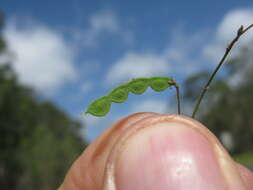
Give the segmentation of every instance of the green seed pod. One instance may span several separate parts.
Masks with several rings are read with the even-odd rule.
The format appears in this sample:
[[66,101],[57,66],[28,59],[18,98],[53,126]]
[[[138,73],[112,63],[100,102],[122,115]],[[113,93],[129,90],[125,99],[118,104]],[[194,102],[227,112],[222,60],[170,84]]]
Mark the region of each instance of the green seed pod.
[[110,98],[111,102],[120,103],[122,103],[126,101],[128,97],[129,89],[128,91],[128,86],[129,85],[125,84],[123,85],[122,85],[113,89],[109,94],[108,97]]
[[[153,77],[151,78],[140,78],[134,79],[128,83],[115,88],[107,95],[109,96],[104,96],[94,101],[89,105],[87,111],[84,113],[89,114],[101,117],[101,116],[105,116],[110,110],[111,104],[113,102],[118,103],[122,103],[126,101],[128,97],[129,92],[139,95],[145,92],[149,85],[154,91],[163,91],[172,85],[177,85],[176,84],[171,78],[165,77]],[[179,112],[180,114],[180,107],[179,98],[178,98],[178,102]],[[178,86],[176,86],[177,90],[177,98],[179,95]]]
[[149,85],[149,79],[145,78],[137,78],[139,79],[134,79],[130,82],[128,83],[129,87],[129,90],[133,93],[139,95],[145,92],[147,88]]
[[111,103],[110,98],[106,97],[108,96],[104,96],[102,97],[97,99],[91,103],[88,107],[87,111],[84,113],[89,114],[100,117],[103,116],[104,116],[110,111]]
[[153,90],[158,92],[166,90],[170,85],[171,87],[171,83],[174,81],[170,78],[166,77],[154,77],[150,78],[150,86]]

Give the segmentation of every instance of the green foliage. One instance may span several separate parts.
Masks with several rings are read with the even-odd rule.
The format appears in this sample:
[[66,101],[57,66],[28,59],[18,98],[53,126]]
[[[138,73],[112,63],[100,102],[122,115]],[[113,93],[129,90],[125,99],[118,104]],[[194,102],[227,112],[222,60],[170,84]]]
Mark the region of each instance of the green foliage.
[[[71,118],[50,102],[43,101],[41,97],[35,96],[33,90],[19,84],[13,71],[9,64],[0,65],[0,189],[7,190],[50,190],[57,189],[62,182],[67,171],[73,162],[86,146],[85,140],[81,138],[80,134],[81,124]],[[0,54],[5,53],[6,49],[5,43],[1,35],[1,20],[0,23]]]
[[83,150],[85,146],[85,142],[80,135],[81,124],[73,120],[50,102],[38,101],[32,90],[18,84],[16,80],[15,75],[7,64],[6,66],[0,66],[0,155],[0,185],[1,189],[24,190],[30,190],[34,189],[41,190],[50,190],[56,189],[62,181],[67,170],[72,163]]
[[234,155],[233,157],[235,161],[244,165],[249,166],[253,164],[253,152],[245,152],[245,153]]
[[167,77],[152,77],[150,78],[140,78],[134,79],[127,83],[119,86],[113,89],[108,95],[109,96],[104,96],[92,102],[88,107],[86,112],[85,113],[100,117],[106,115],[110,110],[111,104],[112,102],[117,103],[122,103],[126,101],[128,97],[129,92],[131,92],[134,94],[139,95],[144,93],[149,86],[155,91],[159,92],[162,91],[166,90],[169,86],[176,84],[175,83],[171,78]]
[[59,135],[59,132],[55,133],[48,125],[38,125],[33,131],[29,138],[22,138],[20,145],[20,154],[19,159],[25,169],[22,173],[23,173],[20,181],[18,189],[39,189],[43,190],[52,189],[57,189],[62,181],[64,176],[74,160],[75,160],[83,149],[82,144],[80,140],[73,136],[73,133],[69,133],[66,131]]

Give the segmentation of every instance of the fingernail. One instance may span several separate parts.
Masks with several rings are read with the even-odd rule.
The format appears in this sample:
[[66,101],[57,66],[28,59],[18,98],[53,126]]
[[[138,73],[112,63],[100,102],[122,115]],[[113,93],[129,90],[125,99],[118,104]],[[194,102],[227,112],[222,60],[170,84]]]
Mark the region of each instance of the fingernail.
[[204,189],[209,190],[218,189],[216,190],[230,189],[223,172],[214,147],[205,135],[202,134],[195,129],[178,122],[163,122],[150,127],[148,127],[141,129],[126,140],[116,161],[114,172],[115,188],[122,190],[152,190],[156,189],[163,190],[179,190],[184,189],[202,190]]

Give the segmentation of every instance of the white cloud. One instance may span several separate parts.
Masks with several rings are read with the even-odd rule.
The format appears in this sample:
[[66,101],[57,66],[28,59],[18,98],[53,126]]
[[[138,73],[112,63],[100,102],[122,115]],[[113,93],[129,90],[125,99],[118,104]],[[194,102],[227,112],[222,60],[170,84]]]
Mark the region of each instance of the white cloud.
[[178,28],[176,27],[172,33],[170,42],[166,48],[159,53],[147,52],[143,53],[131,51],[127,52],[114,63],[111,67],[106,76],[106,83],[110,85],[116,83],[123,82],[133,78],[142,77],[146,77],[158,75],[169,75],[173,77],[174,75],[185,77],[201,69],[201,61],[196,58],[196,52],[200,51],[203,46],[205,32],[199,32],[190,35],[185,33],[182,28]]
[[96,32],[103,31],[113,32],[117,32],[119,29],[119,23],[117,18],[113,13],[112,11],[107,10],[99,12],[91,17],[90,22],[91,26],[91,30],[95,31]]
[[119,23],[117,17],[112,13],[114,12],[110,11],[106,10],[108,11],[102,11],[97,13],[90,18],[90,25],[88,29],[86,30],[84,34],[80,34],[84,36],[84,40],[83,41],[85,46],[89,47],[93,47],[97,45],[97,41],[100,35],[106,32],[109,33],[114,33],[118,31],[119,29]]
[[224,54],[226,46],[227,45],[223,45],[225,44],[220,42],[216,42],[214,43],[208,44],[207,46],[203,48],[203,56],[207,58],[207,59],[212,61],[213,63],[217,64],[217,62],[222,58],[220,57]]
[[164,56],[168,59],[168,61],[173,69],[173,75],[174,73],[178,76],[180,76],[185,79],[186,78],[190,75],[191,75],[207,67],[208,65],[203,61],[203,57],[200,53],[203,47],[206,43],[206,38],[211,35],[204,29],[191,33],[187,33],[187,28],[180,26],[174,28],[171,34],[170,39],[171,39],[168,46],[167,47],[164,52]]
[[[227,42],[234,38],[239,27],[242,25],[245,27],[250,25],[253,21],[253,10],[251,9],[237,9],[239,10],[234,10],[225,15],[225,16],[222,21],[218,27],[217,32],[217,38],[220,40],[227,41]],[[253,39],[253,37],[250,35],[246,35],[243,40],[244,44],[246,41],[247,43],[249,39]]]
[[62,86],[65,82],[74,79],[76,75],[75,69],[73,65],[73,53],[68,45],[60,34],[45,26],[35,23],[26,25],[22,28],[18,27],[15,22],[8,23],[6,28],[4,34],[7,40],[10,50],[14,52],[15,56],[15,60],[13,62],[13,67],[16,72],[21,83],[34,87],[42,92],[51,93]]
[[124,29],[123,28],[118,18],[113,11],[109,10],[101,10],[103,11],[99,11],[93,15],[91,17],[89,21],[89,25],[85,32],[81,31],[76,31],[77,39],[82,39],[82,43],[84,43],[84,46],[89,47],[97,47],[99,38],[105,34],[112,34],[116,35],[120,37],[124,40],[125,43],[130,44],[133,42],[133,33],[128,30]]
[[133,104],[133,105],[131,109],[131,113],[142,112],[151,112],[162,113],[166,113],[168,110],[168,103],[165,101],[158,100],[154,99],[147,99],[140,101],[137,103]]
[[93,88],[94,86],[92,82],[90,81],[86,81],[88,82],[84,82],[81,86],[81,92],[86,94],[86,93],[90,92]]
[[[213,42],[209,44],[203,49],[204,55],[205,56],[211,59],[216,62],[219,60],[224,53],[226,46],[236,36],[237,31],[242,24],[245,27],[253,23],[253,9],[238,9],[229,12],[226,14],[218,26],[216,30],[216,34],[213,39]],[[249,31],[247,35],[245,35],[240,38],[240,42],[238,44],[241,46],[247,46],[253,39],[253,32]],[[239,50],[237,47],[237,49],[233,51],[233,53],[232,57],[237,55]]]
[[134,78],[141,77],[147,77],[161,74],[165,74],[169,72],[170,68],[166,60],[163,56],[155,55],[156,54],[147,53],[139,54],[131,52],[128,52],[120,59],[115,63],[107,74],[106,79],[107,84],[113,84],[116,82],[120,82]]

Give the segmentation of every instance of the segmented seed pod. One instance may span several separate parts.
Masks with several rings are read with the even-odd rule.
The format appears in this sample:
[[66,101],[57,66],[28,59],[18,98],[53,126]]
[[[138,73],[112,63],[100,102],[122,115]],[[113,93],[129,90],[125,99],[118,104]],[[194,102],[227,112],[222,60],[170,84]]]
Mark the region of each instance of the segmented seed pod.
[[111,102],[120,103],[122,103],[126,101],[128,97],[129,92],[128,85],[129,84],[126,84],[122,85],[113,89],[109,94],[108,97],[110,98]]
[[99,98],[91,103],[88,107],[87,111],[84,113],[88,114],[88,113],[93,115],[96,116],[104,116],[110,111],[111,103],[110,98],[107,96],[102,96],[104,97]]
[[104,116],[110,111],[111,103],[113,102],[118,103],[122,103],[126,101],[128,97],[129,92],[139,95],[145,92],[146,90],[149,86],[155,91],[162,91],[166,90],[169,86],[174,85],[175,85],[175,83],[171,78],[165,77],[154,77],[150,78],[142,78],[134,79],[128,83],[115,88],[107,95],[109,96],[104,96],[96,100],[89,105],[87,110],[88,111],[84,112],[95,116],[100,116],[98,117]]
[[129,92],[130,91],[135,94],[139,95],[145,92],[149,85],[149,79],[145,78],[137,78],[139,79],[134,79],[130,82],[128,84],[129,88]]
[[153,90],[158,92],[166,90],[173,82],[174,81],[170,78],[166,77],[154,77],[150,78],[150,86]]

